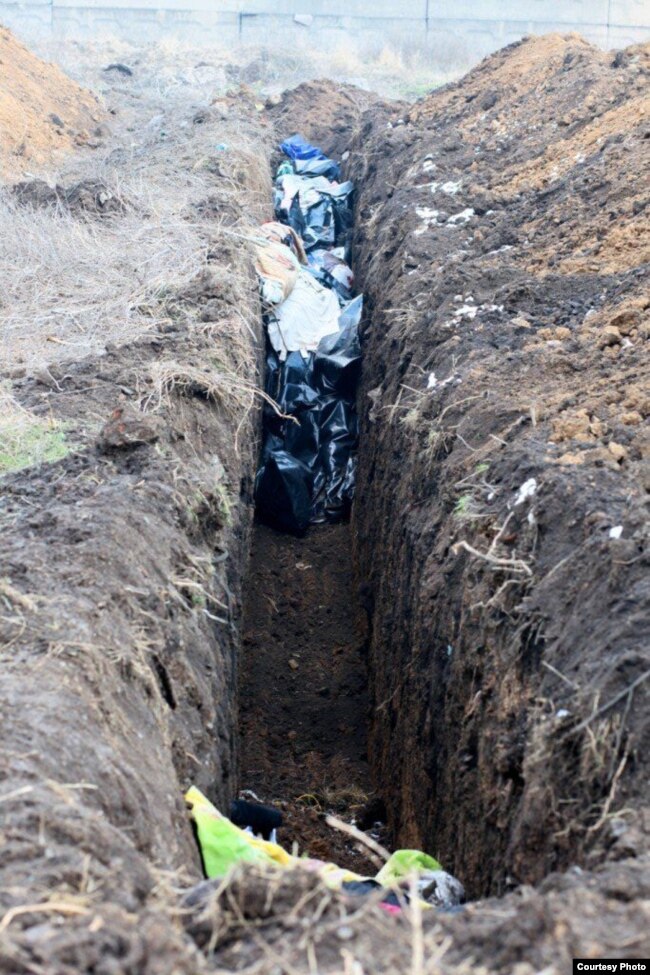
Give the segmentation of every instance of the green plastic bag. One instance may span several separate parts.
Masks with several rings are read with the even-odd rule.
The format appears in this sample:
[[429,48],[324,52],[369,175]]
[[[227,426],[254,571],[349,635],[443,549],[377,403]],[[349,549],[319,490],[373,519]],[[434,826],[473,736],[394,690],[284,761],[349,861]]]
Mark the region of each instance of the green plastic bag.
[[376,880],[384,886],[390,886],[404,879],[414,872],[418,874],[430,871],[439,871],[443,869],[439,862],[429,855],[421,851],[405,849],[394,852],[381,870],[376,874]]

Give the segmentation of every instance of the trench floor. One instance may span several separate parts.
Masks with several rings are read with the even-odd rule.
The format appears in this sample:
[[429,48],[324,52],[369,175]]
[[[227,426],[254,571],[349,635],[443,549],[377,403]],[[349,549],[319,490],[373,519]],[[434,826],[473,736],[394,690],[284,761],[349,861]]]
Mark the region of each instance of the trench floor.
[[372,795],[367,757],[367,729],[368,707],[365,657],[367,622],[359,600],[353,568],[349,525],[315,526],[300,540],[258,524],[255,529],[243,624],[243,644],[240,679],[241,788],[252,790],[259,799],[282,806],[285,822],[277,837],[288,850],[297,842],[300,853],[331,860],[363,872],[377,870],[346,836],[326,825],[325,814],[331,812],[346,820],[368,817]]

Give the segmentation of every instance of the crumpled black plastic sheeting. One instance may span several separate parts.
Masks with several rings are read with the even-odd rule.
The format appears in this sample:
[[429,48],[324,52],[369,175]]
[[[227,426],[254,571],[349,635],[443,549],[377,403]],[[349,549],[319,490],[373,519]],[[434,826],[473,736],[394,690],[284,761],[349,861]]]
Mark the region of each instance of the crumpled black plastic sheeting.
[[280,222],[287,223],[302,239],[307,253],[317,247],[330,247],[338,246],[345,247],[347,255],[350,247],[353,219],[353,192],[341,198],[331,197],[323,195],[319,202],[303,209],[300,204],[299,195],[294,196],[288,210],[280,206],[275,208],[275,216]]
[[341,521],[348,517],[354,494],[358,432],[356,396],[361,360],[358,330],[362,302],[359,296],[342,313],[340,331],[322,339],[317,350],[304,359],[300,352],[291,352],[283,363],[272,349],[267,353],[266,374],[266,392],[276,401],[287,418],[280,417],[269,405],[264,408],[265,441],[256,486],[258,515],[275,527],[295,534],[303,534],[309,524]]
[[[362,311],[362,295],[343,304],[339,321],[339,331],[323,338],[316,351],[304,358],[300,352],[291,352],[283,363],[267,342],[266,392],[281,407],[282,417],[268,404],[264,409],[264,440],[261,464],[256,480],[256,498],[258,515],[275,528],[295,534],[303,534],[310,524],[341,521],[348,517],[354,495],[358,433],[356,395],[361,359],[358,329]],[[277,208],[276,218],[292,227],[302,239],[306,249],[343,247],[348,253],[353,219],[352,192],[338,198],[322,195],[320,202],[303,210],[296,194],[288,211]],[[331,179],[339,179],[339,167],[299,136],[294,136],[281,146],[299,174],[324,175]],[[344,302],[350,295],[337,282],[324,276],[326,286],[332,287]]]

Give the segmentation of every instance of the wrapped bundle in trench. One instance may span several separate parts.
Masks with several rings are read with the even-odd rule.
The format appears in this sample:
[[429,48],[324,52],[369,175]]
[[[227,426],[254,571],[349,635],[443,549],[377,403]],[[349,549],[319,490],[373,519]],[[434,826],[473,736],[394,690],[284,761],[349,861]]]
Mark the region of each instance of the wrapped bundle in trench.
[[256,501],[259,517],[276,528],[301,535],[311,523],[343,521],[348,515],[354,492],[358,428],[355,399],[360,366],[358,329],[362,308],[362,295],[353,297],[353,274],[349,267],[353,183],[339,181],[339,165],[296,134],[280,146],[287,158],[278,169],[274,201],[276,222],[261,226],[257,249],[257,269],[261,283],[267,338],[266,392],[280,407],[282,416],[269,406],[264,413],[264,444],[256,484]]

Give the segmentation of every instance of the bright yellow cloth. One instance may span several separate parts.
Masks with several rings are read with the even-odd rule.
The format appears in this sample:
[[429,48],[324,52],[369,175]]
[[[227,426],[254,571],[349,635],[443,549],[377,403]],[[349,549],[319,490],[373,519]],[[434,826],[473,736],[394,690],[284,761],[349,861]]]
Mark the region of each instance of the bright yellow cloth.
[[242,861],[257,862],[274,862],[282,866],[288,866],[293,858],[278,845],[257,838],[241,829],[220,813],[208,799],[195,787],[191,787],[185,795],[185,800],[191,807],[192,815],[196,825],[206,876],[210,878],[223,876],[237,863]]
[[[367,879],[335,864],[313,859],[295,857],[285,851],[280,845],[260,839],[238,827],[222,814],[216,808],[194,785],[185,793],[185,799],[191,808],[191,813],[196,825],[205,872],[208,878],[223,877],[239,862],[273,863],[282,868],[298,866],[318,873],[328,888],[339,890],[344,882]],[[418,851],[404,850],[395,852],[375,878],[385,887],[395,887],[412,872],[420,873],[441,868],[439,864],[431,857]]]

